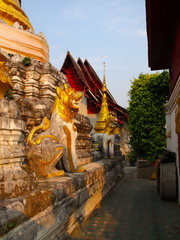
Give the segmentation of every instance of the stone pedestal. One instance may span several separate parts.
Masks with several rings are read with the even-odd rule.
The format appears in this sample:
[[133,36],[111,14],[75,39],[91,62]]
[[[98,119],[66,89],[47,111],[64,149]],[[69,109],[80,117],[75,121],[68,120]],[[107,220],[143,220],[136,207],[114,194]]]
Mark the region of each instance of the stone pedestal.
[[23,195],[23,194],[27,193],[33,189],[33,185],[34,177],[32,176],[22,168],[23,162],[26,154],[25,152],[24,135],[25,137],[26,128],[24,122],[21,120],[19,111],[15,101],[8,101],[3,98],[0,102],[0,201],[7,198],[11,198]]
[[160,196],[162,200],[176,200],[177,196],[177,175],[176,164],[175,162],[172,162],[168,163],[161,163],[160,166]]
[[[91,163],[84,166],[86,172],[80,173],[72,173],[60,178],[41,179],[33,192],[14,200],[13,202],[7,201],[4,202],[3,208],[0,208],[0,239],[5,240],[22,240],[26,239],[30,240],[55,239],[63,240],[85,220],[89,217],[89,216],[99,205],[106,194],[120,181],[124,174],[123,167],[123,159],[108,159]],[[12,230],[4,234],[2,230],[7,226],[11,226],[7,230]]]

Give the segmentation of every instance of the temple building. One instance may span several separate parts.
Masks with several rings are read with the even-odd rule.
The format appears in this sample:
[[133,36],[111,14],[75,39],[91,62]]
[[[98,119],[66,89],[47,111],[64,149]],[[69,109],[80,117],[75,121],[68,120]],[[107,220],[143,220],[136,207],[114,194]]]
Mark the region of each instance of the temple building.
[[160,0],[146,0],[146,17],[147,27],[148,45],[148,49],[149,67],[153,70],[159,70],[168,69],[170,74],[170,92],[166,106],[166,116],[167,138],[167,148],[172,151],[176,153],[176,163],[178,176],[179,202],[180,204],[180,19],[179,15],[180,7],[180,1]]
[[[93,125],[94,126],[98,119],[98,115],[100,111],[101,107],[102,99],[102,89],[103,85],[102,81],[101,81],[93,68],[90,64],[87,59],[83,62],[79,57],[77,63],[70,53],[68,52],[65,59],[63,64],[61,70],[66,76],[71,87],[72,87],[77,91],[83,92],[83,98],[82,103],[80,107],[80,112],[88,117]],[[117,104],[117,103],[108,89],[107,90],[107,99],[109,111],[115,111],[117,114],[118,123],[122,126],[122,125],[127,123],[127,110]]]
[[[96,133],[94,128],[98,120],[102,105],[103,93],[103,83],[100,79],[91,65],[86,58],[84,62],[78,57],[77,63],[75,60],[69,51],[68,51],[65,59],[61,69],[61,72],[65,74],[69,83],[71,87],[78,91],[82,92],[83,96],[80,106],[80,113],[88,117],[90,121],[93,126],[91,133],[92,134]],[[106,91],[108,110],[111,112],[115,112],[118,122],[118,126],[115,133],[120,136],[121,150],[122,154],[126,156],[129,151],[129,134],[127,121],[128,117],[127,110],[119,105],[117,103],[110,92],[107,87]]]
[[[108,114],[108,120],[110,120],[109,111],[114,111],[119,124],[123,129],[127,121],[127,111],[118,105],[106,87],[105,81],[102,83],[87,60],[83,63],[79,58],[77,64],[68,52],[61,71],[55,68],[49,61],[49,51],[48,44],[42,33],[35,34],[31,23],[22,9],[20,0],[0,0],[0,203],[0,239],[5,240],[15,239],[18,235],[21,239],[64,239],[87,218],[100,204],[104,196],[124,177],[124,158],[119,149],[113,148],[113,153],[105,158],[101,158],[101,149],[93,150],[91,132],[93,127],[103,112],[104,103]],[[115,131],[108,131],[108,144],[110,136],[114,145],[120,147],[115,141]],[[79,112],[79,105],[82,96],[83,98]]]

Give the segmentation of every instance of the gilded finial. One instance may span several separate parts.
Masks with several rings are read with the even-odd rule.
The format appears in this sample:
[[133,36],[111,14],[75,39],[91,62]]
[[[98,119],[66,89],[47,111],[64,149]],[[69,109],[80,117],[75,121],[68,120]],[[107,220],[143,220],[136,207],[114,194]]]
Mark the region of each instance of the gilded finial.
[[106,84],[105,69],[106,71],[105,67],[106,68],[105,62],[103,62],[104,68],[103,83]]
[[106,82],[105,73],[105,62],[103,62],[104,66],[104,74],[103,79],[102,94],[102,98],[101,109],[99,113],[99,117],[98,120],[95,125],[94,129],[96,133],[103,133],[105,130],[106,122],[109,117],[109,112],[107,98],[106,92],[107,92]]
[[107,90],[106,85],[106,81],[105,70],[106,66],[104,61],[103,63],[104,67],[103,81],[103,83],[102,92],[106,92]]
[[95,133],[104,133],[108,135],[112,135],[116,132],[114,132],[117,125],[117,117],[115,113],[110,112],[108,106],[107,89],[106,85],[105,68],[105,62],[103,62],[104,66],[103,87],[102,85],[102,97],[101,110],[100,110],[98,119],[94,127]]

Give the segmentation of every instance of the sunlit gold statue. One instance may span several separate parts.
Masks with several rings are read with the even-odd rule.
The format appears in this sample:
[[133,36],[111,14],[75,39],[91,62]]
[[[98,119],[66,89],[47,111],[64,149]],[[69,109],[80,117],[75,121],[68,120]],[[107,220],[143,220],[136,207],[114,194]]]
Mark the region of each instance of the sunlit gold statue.
[[21,8],[21,5],[19,0],[0,0],[0,19],[4,19],[5,22],[9,24],[7,25],[12,25],[16,22],[19,22],[20,26],[21,24],[25,30],[30,28],[33,29],[33,28],[27,16]]
[[64,147],[59,141],[56,137],[50,134],[45,134],[39,135],[36,137],[34,137],[35,133],[39,130],[45,131],[50,128],[50,123],[49,118],[45,117],[42,122],[39,126],[34,128],[30,133],[27,140],[29,144],[28,153],[27,151],[28,166],[29,164],[31,170],[35,172],[38,177],[42,177],[49,178],[55,176],[61,176],[65,173],[64,172],[63,170],[57,170],[55,166],[62,156],[64,152]]
[[12,84],[11,79],[8,73],[8,68],[7,70],[6,64],[7,58],[6,60],[5,54],[4,56],[1,52],[0,55],[0,99],[3,99],[5,94],[8,90],[12,88]]
[[[77,162],[76,151],[75,147],[75,143],[77,135],[77,130],[74,124],[73,119],[79,110],[78,105],[82,97],[82,93],[77,92],[73,89],[64,84],[64,90],[58,87],[56,89],[56,93],[55,102],[53,107],[51,119],[49,120],[45,117],[41,125],[33,129],[30,133],[28,137],[28,141],[27,162],[34,170],[38,176],[49,177],[56,176],[60,176],[64,174],[63,170],[58,171],[55,167],[56,163],[62,158],[62,164],[64,168],[67,172],[80,172],[85,170],[82,167],[78,169]],[[44,130],[40,135],[35,135],[38,130]]]

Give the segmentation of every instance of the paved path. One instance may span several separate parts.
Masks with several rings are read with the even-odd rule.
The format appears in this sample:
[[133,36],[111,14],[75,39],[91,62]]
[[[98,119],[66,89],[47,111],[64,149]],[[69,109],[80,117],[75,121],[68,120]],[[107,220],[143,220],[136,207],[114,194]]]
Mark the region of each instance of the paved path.
[[156,181],[137,179],[133,168],[127,166],[125,176],[123,180],[106,198],[101,205],[101,207],[77,230],[72,234],[70,240],[83,240],[87,239],[106,240],[180,240],[180,207],[176,202],[166,201],[162,201],[156,191]]

